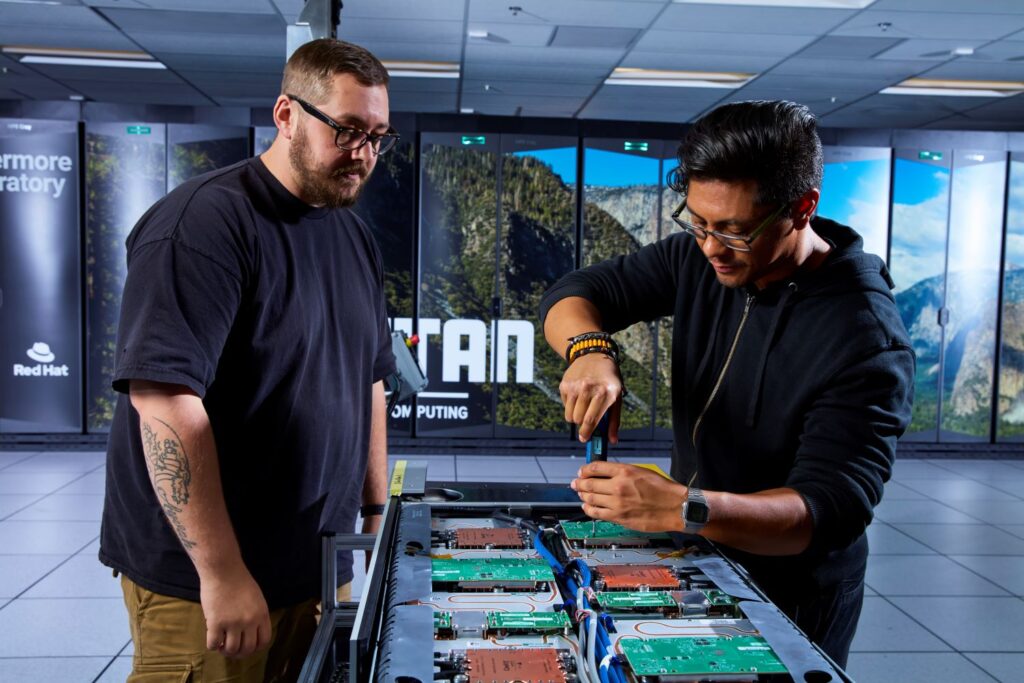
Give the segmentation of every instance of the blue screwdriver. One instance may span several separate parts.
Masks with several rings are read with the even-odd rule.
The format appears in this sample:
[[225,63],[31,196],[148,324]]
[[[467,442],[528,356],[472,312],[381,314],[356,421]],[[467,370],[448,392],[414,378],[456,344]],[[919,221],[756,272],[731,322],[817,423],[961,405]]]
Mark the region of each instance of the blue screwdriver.
[[[598,461],[607,461],[609,445],[609,427],[610,419],[607,411],[600,420],[590,438],[586,443],[586,463]],[[596,533],[596,520],[592,520],[592,538]]]

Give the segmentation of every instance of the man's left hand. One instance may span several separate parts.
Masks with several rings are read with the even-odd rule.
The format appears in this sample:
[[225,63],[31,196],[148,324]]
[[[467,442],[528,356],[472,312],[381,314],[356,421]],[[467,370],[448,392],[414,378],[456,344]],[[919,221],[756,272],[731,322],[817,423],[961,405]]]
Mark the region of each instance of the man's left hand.
[[583,512],[593,519],[612,521],[634,530],[651,532],[682,531],[681,506],[686,498],[686,487],[645,468],[620,463],[606,462],[594,462],[583,466],[571,484],[583,503]]

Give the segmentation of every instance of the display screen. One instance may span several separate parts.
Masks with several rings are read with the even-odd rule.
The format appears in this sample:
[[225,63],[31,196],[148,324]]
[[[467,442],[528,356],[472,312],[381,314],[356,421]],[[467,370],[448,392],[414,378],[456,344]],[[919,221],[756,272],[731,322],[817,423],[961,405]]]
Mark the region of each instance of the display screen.
[[940,310],[944,306],[947,232],[951,181],[950,154],[945,154],[942,159],[919,159],[918,150],[897,150],[894,168],[892,229],[890,261],[890,272],[896,284],[895,297],[902,319],[909,333],[916,356],[915,395],[912,420],[904,439],[934,441],[937,437],[943,327],[939,325]]
[[824,151],[824,175],[817,214],[853,228],[864,239],[864,251],[878,255],[885,261],[887,255],[889,220],[889,201],[892,151],[888,148],[825,146]]
[[85,206],[87,350],[88,370],[87,393],[87,429],[92,432],[107,432],[112,419],[116,396],[110,385],[114,370],[115,346],[122,291],[126,275],[125,239],[137,221],[166,191],[166,145],[165,126],[161,124],[139,124],[134,132],[124,123],[87,124],[85,147],[86,162],[85,179],[87,192]]

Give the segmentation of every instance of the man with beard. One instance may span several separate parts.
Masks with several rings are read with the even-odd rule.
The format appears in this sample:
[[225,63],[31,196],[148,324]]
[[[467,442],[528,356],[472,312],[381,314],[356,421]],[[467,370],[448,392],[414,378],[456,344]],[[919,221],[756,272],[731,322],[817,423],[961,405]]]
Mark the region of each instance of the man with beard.
[[[120,395],[109,440],[100,560],[120,574],[135,649],[131,681],[194,680],[247,681],[294,680],[315,628],[320,579],[320,532],[352,530],[361,503],[364,532],[376,531],[386,496],[385,406],[382,379],[393,370],[380,255],[366,226],[349,210],[377,160],[398,138],[389,125],[388,72],[372,54],[357,46],[327,38],[304,45],[289,59],[273,114],[279,134],[266,154],[188,181],[161,200],[142,217],[127,239],[128,263],[112,383]],[[342,563],[340,582],[351,581],[350,563]]]
[[560,387],[566,419],[579,425],[580,440],[588,439],[602,415],[611,410],[610,439],[615,442],[623,390],[617,347],[609,334],[637,322],[673,315],[672,354],[673,482],[634,465],[600,462],[585,465],[573,483],[589,516],[648,531],[683,531],[711,538],[744,566],[772,600],[843,667],[861,610],[868,547],[865,531],[891,472],[897,440],[910,422],[915,359],[891,292],[892,282],[880,257],[864,252],[862,238],[849,228],[815,215],[823,177],[822,151],[814,116],[804,105],[780,101],[730,103],[698,119],[679,147],[680,168],[673,187],[684,196],[672,216],[681,231],[636,252],[567,275],[547,292],[541,304],[546,339],[569,363]]

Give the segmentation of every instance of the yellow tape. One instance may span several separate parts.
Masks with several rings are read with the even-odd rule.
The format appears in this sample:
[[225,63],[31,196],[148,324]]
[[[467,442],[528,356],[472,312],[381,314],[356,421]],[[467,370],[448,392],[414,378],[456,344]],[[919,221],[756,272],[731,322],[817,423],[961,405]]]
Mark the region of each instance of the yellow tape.
[[395,462],[390,484],[390,496],[400,496],[403,491],[407,461],[400,460]]

